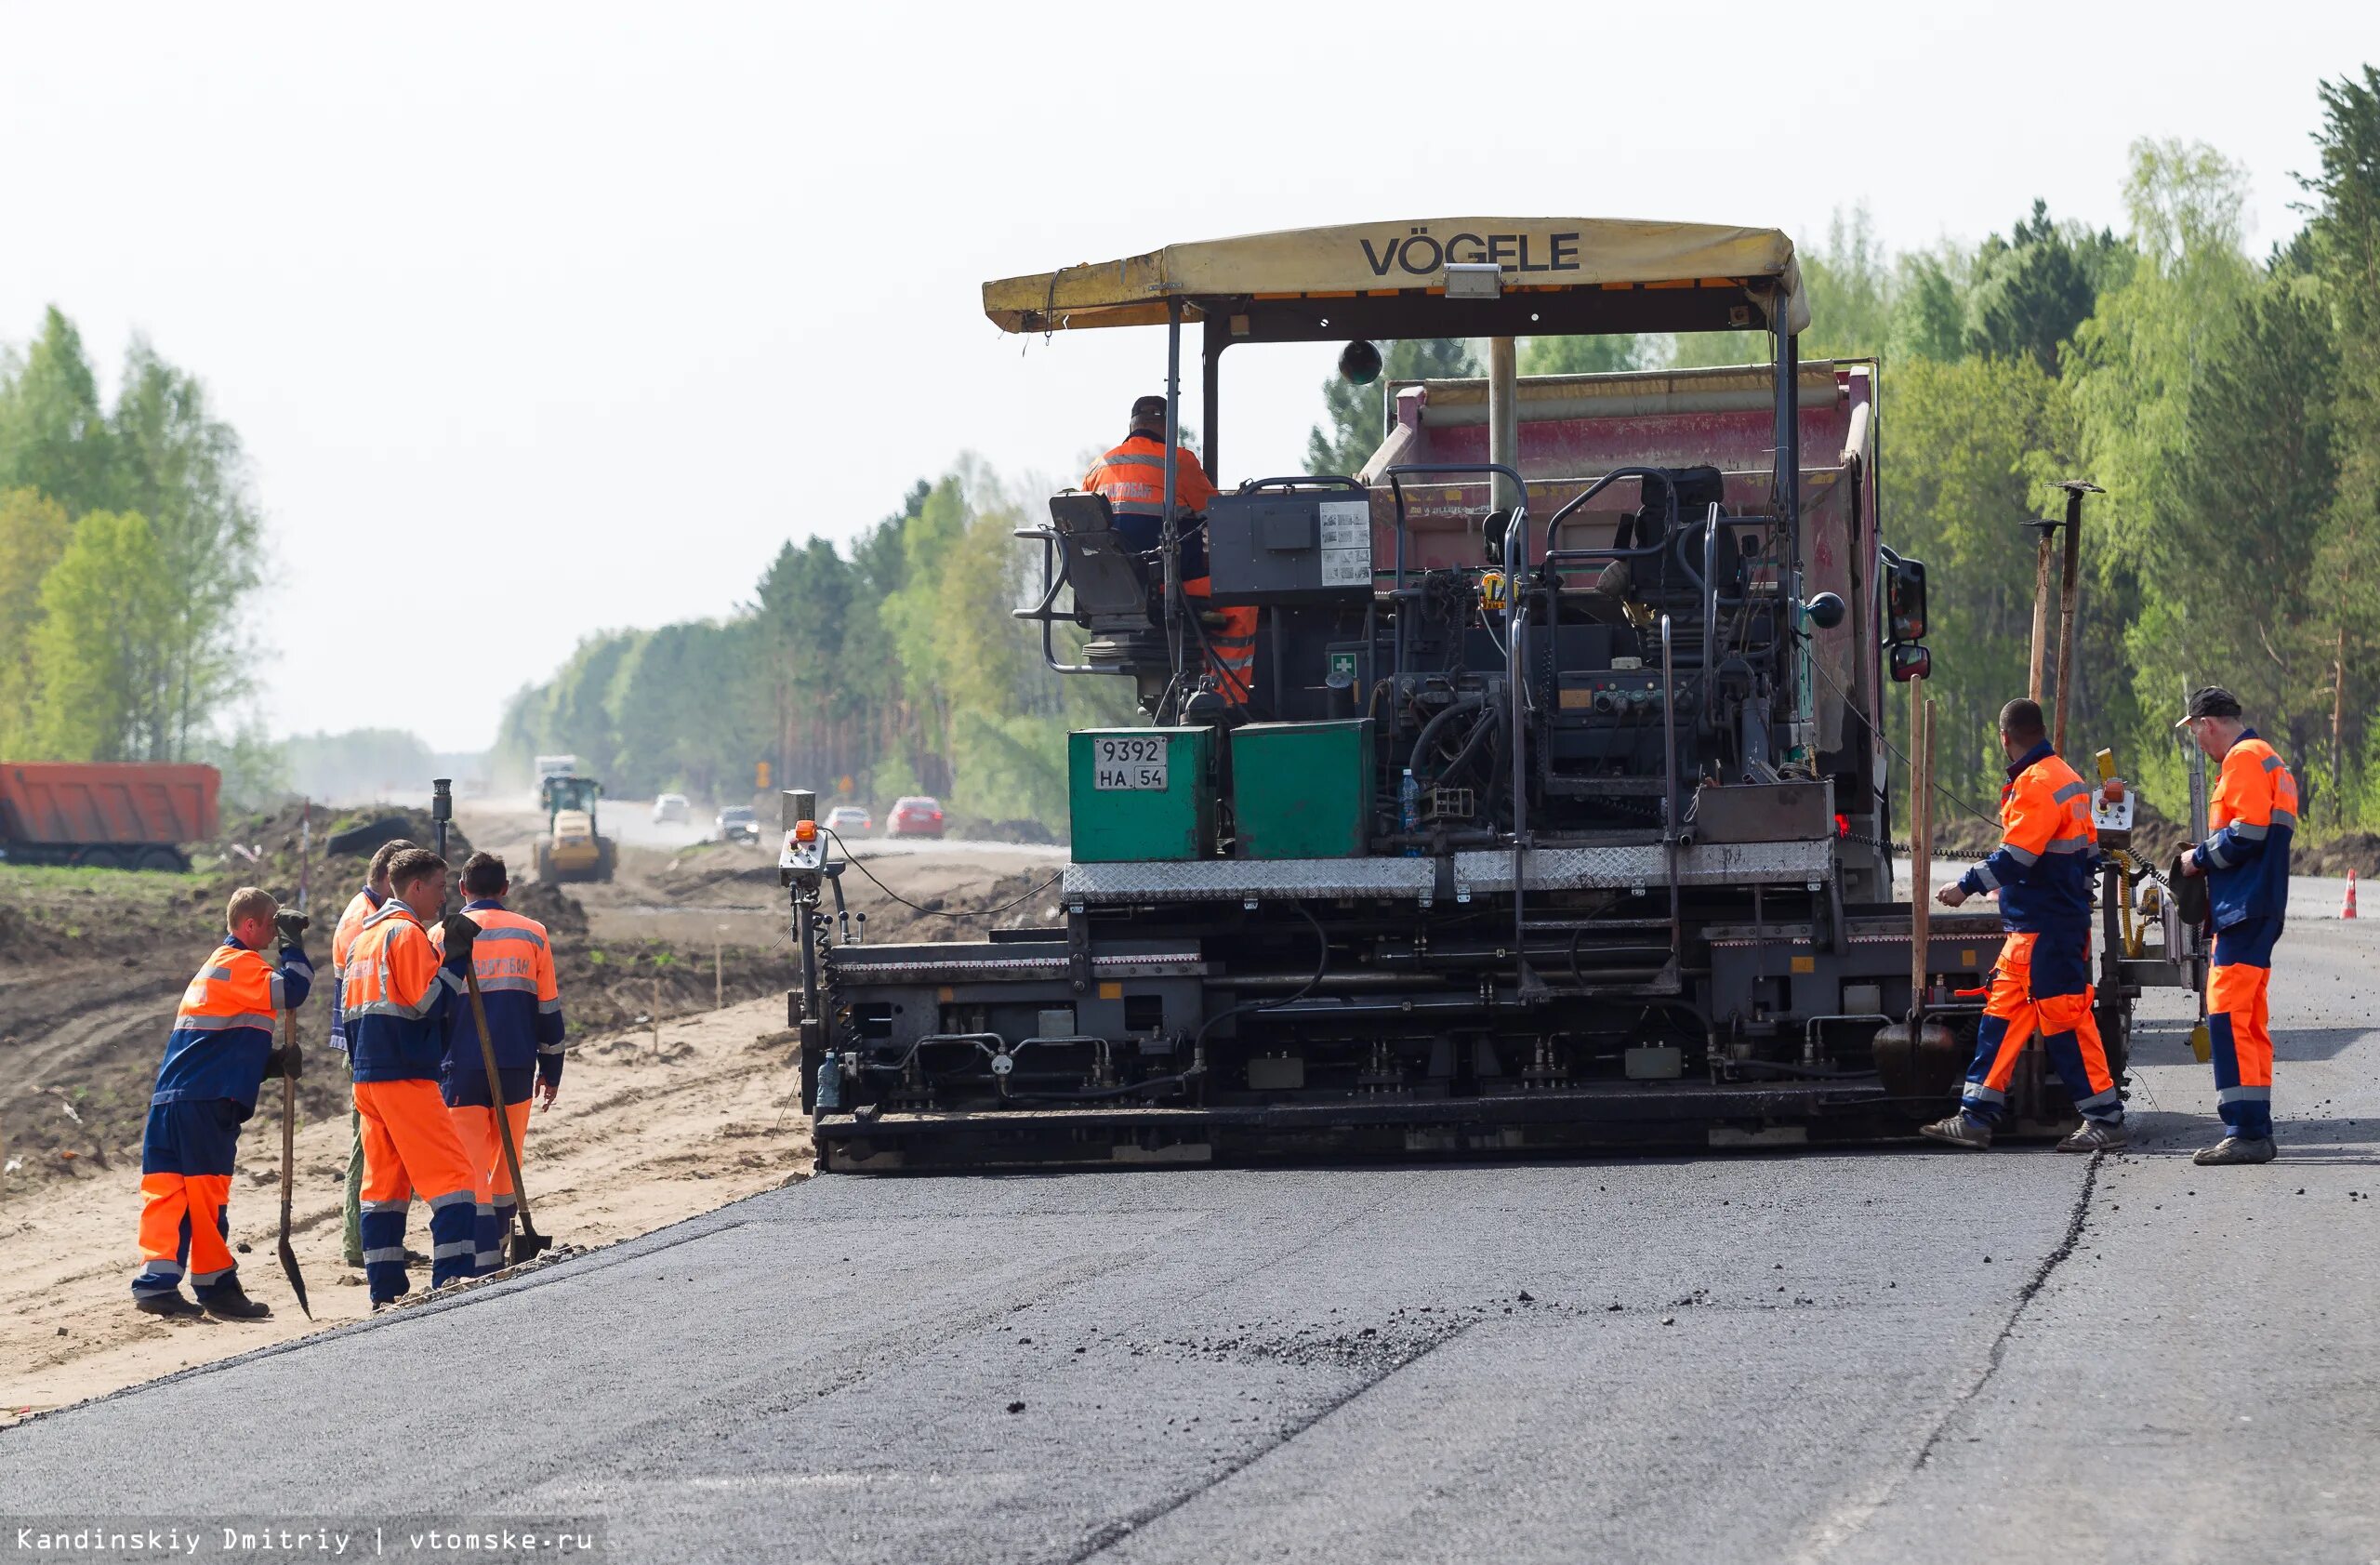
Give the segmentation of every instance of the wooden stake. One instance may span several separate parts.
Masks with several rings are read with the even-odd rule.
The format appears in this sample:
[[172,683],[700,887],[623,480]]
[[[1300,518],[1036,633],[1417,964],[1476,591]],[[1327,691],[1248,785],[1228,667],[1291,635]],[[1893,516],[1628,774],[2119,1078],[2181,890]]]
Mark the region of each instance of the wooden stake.
[[1930,940],[1931,856],[1930,846],[1931,703],[1923,696],[1923,681],[1911,681],[1911,816],[1912,1027],[1923,1025]]
[[2041,533],[2038,546],[2037,577],[2030,659],[2028,696],[2038,704],[2043,696],[2046,644],[2049,620],[2049,607],[2054,577],[2054,540],[2052,532],[2045,528]]
[[653,1049],[655,1054],[659,1054],[661,1043],[661,985],[657,975],[653,981],[652,1021]]

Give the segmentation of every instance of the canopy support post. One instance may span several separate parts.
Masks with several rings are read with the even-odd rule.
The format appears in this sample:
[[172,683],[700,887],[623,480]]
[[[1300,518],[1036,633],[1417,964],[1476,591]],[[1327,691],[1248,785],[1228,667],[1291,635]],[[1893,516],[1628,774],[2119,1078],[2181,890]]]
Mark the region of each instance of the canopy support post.
[[[1488,341],[1489,462],[1519,471],[1516,340],[1510,338],[1494,338]],[[1522,504],[1523,497],[1511,479],[1501,473],[1492,473],[1492,508],[1508,513]],[[1525,568],[1527,561],[1505,562],[1508,574]]]
[[1168,298],[1168,345],[1165,439],[1160,542],[1163,569],[1163,589],[1170,665],[1177,681],[1183,663],[1184,641],[1182,611],[1183,583],[1180,571],[1176,509],[1175,505],[1180,430],[1180,367],[1183,305],[1179,298]]

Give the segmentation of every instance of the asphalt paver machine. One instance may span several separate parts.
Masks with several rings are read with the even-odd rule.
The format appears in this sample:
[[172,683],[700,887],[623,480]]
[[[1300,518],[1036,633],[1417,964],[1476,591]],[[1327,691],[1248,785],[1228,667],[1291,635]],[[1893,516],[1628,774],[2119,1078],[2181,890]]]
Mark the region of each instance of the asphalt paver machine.
[[[1018,334],[1151,326],[1164,337],[1170,431],[1182,428],[1183,348],[1201,348],[1205,463],[1221,484],[1230,441],[1218,371],[1230,351],[1347,339],[1342,365],[1363,378],[1385,338],[1484,339],[1486,378],[1382,386],[1383,441],[1357,473],[1260,475],[1226,487],[1203,512],[1133,522],[1096,495],[1061,493],[1026,537],[1043,552],[1043,592],[1020,614],[1063,673],[1133,682],[1142,723],[1069,736],[1073,858],[1059,887],[1064,923],[957,942],[838,947],[818,899],[840,867],[791,799],[782,858],[809,977],[792,1002],[820,1166],[853,1170],[1778,1144],[1904,1135],[1953,1102],[2000,940],[1996,908],[1937,913],[1924,932],[1896,891],[1884,701],[1927,667],[1925,570],[1890,549],[1880,512],[1877,366],[1799,358],[1808,311],[1792,241],[1773,230],[1575,219],[1458,219],[1258,234],[985,284],[986,314]],[[1756,332],[1769,362],[1741,367],[1521,378],[1515,339],[1575,334]],[[2191,959],[2168,913],[2103,954],[2102,1025],[2120,1054],[2140,984],[2175,981]],[[2012,1094],[2017,1128],[2060,1129],[2072,1109],[2035,1046]],[[1242,689],[1210,654],[1210,614],[1254,608],[1257,651]]]

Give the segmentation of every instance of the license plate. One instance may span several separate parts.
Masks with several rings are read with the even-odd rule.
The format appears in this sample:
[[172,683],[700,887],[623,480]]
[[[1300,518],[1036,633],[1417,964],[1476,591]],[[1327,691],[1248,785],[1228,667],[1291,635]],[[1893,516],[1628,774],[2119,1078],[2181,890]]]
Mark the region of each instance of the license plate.
[[1167,790],[1169,739],[1160,736],[1098,736],[1093,743],[1094,788],[1098,790]]

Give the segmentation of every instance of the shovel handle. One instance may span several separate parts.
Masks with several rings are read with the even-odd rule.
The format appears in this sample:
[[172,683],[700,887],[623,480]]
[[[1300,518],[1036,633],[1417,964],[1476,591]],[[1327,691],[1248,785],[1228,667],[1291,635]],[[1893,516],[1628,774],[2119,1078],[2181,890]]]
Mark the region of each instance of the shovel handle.
[[[283,1077],[281,1198],[281,1239],[287,1241],[291,1231],[294,1190],[294,1138],[296,1117],[296,1085],[294,1076]],[[284,1052],[294,1046],[293,1014],[285,1012],[282,1014],[281,1032]]]
[[523,1231],[533,1239],[536,1237],[521,1170],[518,1150],[513,1142],[507,1107],[502,1099],[502,1088],[473,958],[466,962],[465,974],[469,1001],[480,1041],[483,1068],[487,1081],[496,1134],[501,1144]]

